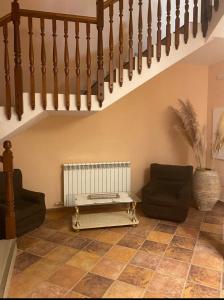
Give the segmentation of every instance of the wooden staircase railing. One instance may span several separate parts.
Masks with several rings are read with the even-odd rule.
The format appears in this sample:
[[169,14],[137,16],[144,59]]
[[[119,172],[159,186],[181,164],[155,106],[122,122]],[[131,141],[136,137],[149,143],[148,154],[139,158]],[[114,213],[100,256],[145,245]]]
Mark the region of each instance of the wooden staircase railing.
[[[164,11],[161,0],[157,0],[157,17],[152,13],[152,0],[105,0],[96,0],[96,17],[65,14],[31,10],[21,9],[18,0],[13,0],[11,13],[0,19],[0,26],[3,30],[4,44],[5,95],[5,111],[7,119],[11,118],[13,101],[18,119],[22,120],[23,110],[23,95],[24,87],[23,76],[24,68],[22,60],[21,33],[21,20],[26,19],[28,29],[29,45],[27,60],[29,61],[29,81],[30,107],[35,110],[35,99],[37,70],[35,69],[37,57],[34,44],[34,21],[39,20],[39,34],[41,49],[38,62],[40,66],[41,80],[41,98],[43,110],[47,109],[47,101],[48,85],[47,70],[48,62],[47,58],[49,50],[46,46],[46,21],[51,22],[53,47],[50,51],[53,55],[52,63],[53,79],[53,97],[54,109],[58,111],[59,103],[59,84],[62,89],[59,80],[59,66],[64,65],[64,80],[63,87],[65,109],[70,110],[71,79],[75,74],[75,80],[73,84],[75,91],[76,106],[79,111],[82,107],[81,95],[86,94],[86,105],[89,111],[92,106],[92,95],[96,93],[100,108],[103,104],[104,98],[104,84],[107,80],[109,84],[109,92],[113,92],[114,81],[116,77],[116,68],[118,68],[118,82],[122,87],[124,79],[124,69],[128,68],[129,80],[132,80],[135,67],[135,51],[137,55],[137,70],[141,75],[143,64],[143,57],[147,56],[147,65],[150,69],[154,52],[158,62],[162,59],[162,45],[166,46],[166,55],[169,56],[171,47],[171,24],[175,23],[175,48],[178,49],[180,44],[180,34],[184,34],[184,42],[187,43],[190,35],[189,28],[189,21],[190,9],[193,9],[193,30],[192,34],[196,39],[198,32],[198,22],[199,0],[193,0],[193,7],[190,7],[190,0],[184,0],[184,12],[180,5],[182,1],[178,0],[174,1],[166,0],[166,22],[165,38],[163,37],[162,26],[163,15]],[[206,37],[209,23],[212,17],[213,7],[210,0],[201,0],[201,23],[203,36]],[[86,73],[85,92],[83,86],[81,74],[81,57],[80,40],[81,36],[80,25],[86,27],[86,55],[85,63]],[[8,24],[13,24],[14,48],[14,97],[12,97],[12,84],[10,76],[9,37]],[[58,44],[63,42],[58,37],[58,22],[63,22],[64,43],[64,58],[61,63],[58,53]],[[73,38],[75,42],[75,63],[71,65],[69,42],[71,23],[73,27]],[[91,52],[93,27],[97,28],[97,53]],[[124,17],[128,13],[128,36],[124,37]],[[97,59],[97,73],[95,77],[92,68],[93,54]],[[156,45],[153,45],[152,30],[156,24],[157,30],[157,38]],[[114,24],[119,24],[118,42],[115,39]],[[137,34],[134,29],[134,15],[138,15]],[[214,10],[217,11],[219,7],[219,0],[214,0]],[[109,27],[105,26],[105,16],[109,16]],[[147,37],[147,48],[143,49],[145,33]],[[171,15],[171,8],[175,4],[176,15]],[[109,45],[104,44],[105,35],[109,36]],[[147,8],[147,20],[144,20],[143,13]],[[115,64],[115,57],[118,57],[118,65]],[[133,47],[137,39],[137,50]],[[128,45],[127,54],[124,48]],[[104,74],[108,68],[109,74]],[[181,25],[181,18],[185,20]],[[135,13],[136,3],[138,8]],[[108,67],[104,63],[108,61]],[[97,79],[93,83],[93,77]],[[127,42],[124,42],[125,37]]]
[[15,213],[14,206],[14,202],[13,181],[13,155],[11,149],[12,146],[10,141],[5,141],[3,146],[5,150],[0,158],[0,161],[3,165],[3,171],[5,175],[5,197],[6,201],[5,206],[6,204],[5,231],[5,238],[8,239],[12,239],[16,237]]
[[[31,98],[31,105],[32,109],[35,109],[34,69],[34,56],[32,42],[32,23],[33,19],[40,19],[41,43],[41,55],[42,89],[41,93],[42,97],[42,103],[43,109],[46,109],[47,80],[46,75],[46,54],[47,50],[45,44],[45,20],[52,20],[53,52],[53,73],[54,77],[53,98],[55,110],[58,110],[58,65],[57,42],[57,21],[64,21],[64,58],[65,86],[64,90],[65,96],[65,106],[68,111],[71,103],[69,99],[70,95],[69,77],[70,73],[68,38],[68,23],[71,22],[74,24],[76,45],[76,71],[75,69],[76,77],[76,105],[78,110],[81,110],[80,66],[80,57],[79,34],[80,23],[86,24],[87,51],[87,55],[86,59],[87,63],[87,78],[88,86],[91,87],[91,61],[90,38],[90,33],[91,25],[98,25],[97,18],[91,17],[71,15],[28,10],[20,9],[20,16],[28,18],[30,41],[30,49],[29,54],[30,58]],[[103,54],[102,49],[98,53],[99,61],[99,80],[103,73]],[[87,104],[89,111],[91,108],[91,89],[88,87],[87,99]],[[99,99],[102,99],[103,93],[101,90]],[[100,43],[100,48],[103,47]]]
[[4,61],[5,81],[5,113],[7,118],[10,119],[11,119],[11,108],[12,104],[11,89],[10,69],[9,55],[8,40],[8,24],[12,21],[12,17],[11,13],[0,19],[0,28],[1,26],[3,30],[4,42]]

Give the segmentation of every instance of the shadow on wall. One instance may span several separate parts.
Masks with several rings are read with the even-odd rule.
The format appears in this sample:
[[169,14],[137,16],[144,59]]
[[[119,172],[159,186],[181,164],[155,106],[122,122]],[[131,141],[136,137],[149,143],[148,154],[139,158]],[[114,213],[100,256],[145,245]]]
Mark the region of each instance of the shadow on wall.
[[[175,160],[176,162],[180,161],[182,162],[186,162],[186,165],[188,165],[189,155],[189,148],[186,142],[182,136],[177,132],[174,126],[175,124],[175,119],[173,115],[168,108],[162,112],[163,116],[161,119],[163,123],[159,125],[166,129],[167,131],[167,136],[170,137],[170,141],[172,141],[169,147],[169,151],[173,151],[171,152],[175,154]],[[153,163],[170,164],[171,162],[166,160],[166,161],[161,157],[159,161],[150,161],[150,157],[149,160],[148,165],[146,169],[144,171],[144,184],[148,183],[150,180],[150,167],[151,163]],[[141,191],[140,189],[137,193],[137,197],[141,197]],[[186,143],[186,148],[184,148],[184,152],[182,145]],[[152,141],[152,143],[156,143],[158,141],[154,140],[156,141]]]

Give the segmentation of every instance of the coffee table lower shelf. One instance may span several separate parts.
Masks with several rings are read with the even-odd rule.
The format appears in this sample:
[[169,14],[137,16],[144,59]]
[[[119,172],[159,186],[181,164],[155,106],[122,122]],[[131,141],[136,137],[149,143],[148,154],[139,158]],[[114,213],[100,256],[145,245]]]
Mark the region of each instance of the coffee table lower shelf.
[[72,221],[72,225],[74,230],[88,229],[95,228],[114,227],[121,226],[125,226],[129,225],[134,226],[138,224],[139,222],[137,218],[133,220],[132,216],[125,211],[121,211],[117,212],[113,212],[97,213],[80,214],[79,216],[78,223],[76,216],[73,216]]

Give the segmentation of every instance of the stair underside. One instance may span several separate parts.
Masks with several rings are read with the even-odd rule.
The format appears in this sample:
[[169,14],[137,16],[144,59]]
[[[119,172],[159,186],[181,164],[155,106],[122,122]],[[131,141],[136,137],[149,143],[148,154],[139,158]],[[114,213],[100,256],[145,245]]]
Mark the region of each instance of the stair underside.
[[[162,56],[160,62],[157,62],[156,56],[152,57],[152,62],[150,70],[147,66],[147,60],[146,53],[143,53],[142,64],[142,73],[139,75],[136,67],[133,71],[133,78],[131,82],[129,81],[128,74],[128,69],[124,69],[123,76],[124,80],[121,88],[118,81],[118,68],[114,73],[114,78],[116,81],[114,82],[113,93],[110,93],[109,88],[109,82],[104,82],[105,94],[105,98],[102,109],[100,107],[96,95],[92,95],[92,105],[91,112],[94,113],[105,109],[120,99],[146,82],[192,53],[207,43],[200,32],[196,38],[193,38],[191,33],[192,31],[192,25],[191,23],[190,28],[189,42],[185,44],[183,39],[183,35],[180,35],[180,45],[178,50],[175,49],[175,34],[171,34],[172,44],[169,56],[166,56],[166,47],[162,45]],[[81,111],[77,111],[76,102],[76,95],[70,95],[70,112],[66,111],[65,104],[65,99],[63,94],[59,94],[59,104],[58,111],[55,111],[53,104],[53,94],[47,94],[47,108],[44,112],[41,105],[41,93],[35,93],[36,103],[36,107],[34,111],[31,110],[29,103],[29,94],[24,92],[24,112],[22,120],[19,123],[17,117],[14,111],[10,121],[7,121],[5,116],[4,109],[0,107],[0,139],[1,141],[13,133],[15,133],[24,128],[25,125],[32,124],[48,114],[51,113],[65,113],[67,114],[76,112],[79,113],[89,113],[87,107],[87,95],[81,95]],[[108,81],[108,77],[104,79]],[[155,45],[154,50],[155,52]]]

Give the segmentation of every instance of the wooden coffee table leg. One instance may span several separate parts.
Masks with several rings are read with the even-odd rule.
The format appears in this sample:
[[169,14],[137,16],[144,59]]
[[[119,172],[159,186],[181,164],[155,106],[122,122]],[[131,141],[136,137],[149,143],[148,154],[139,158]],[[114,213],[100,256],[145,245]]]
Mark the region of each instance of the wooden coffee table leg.
[[134,200],[131,204],[131,209],[132,217],[132,221],[133,223],[137,221],[136,214],[136,203]]
[[77,206],[75,206],[75,212],[74,219],[75,217],[75,222],[73,223],[74,227],[75,230],[79,231],[80,226],[79,219],[79,207]]

